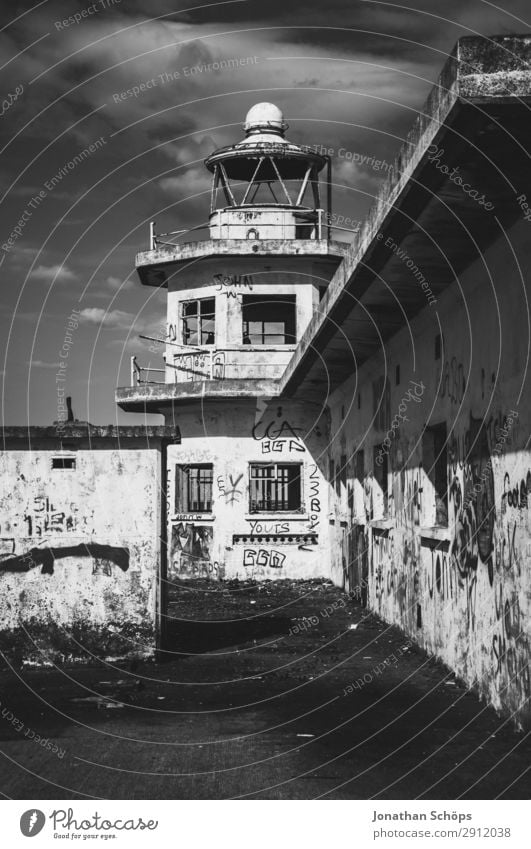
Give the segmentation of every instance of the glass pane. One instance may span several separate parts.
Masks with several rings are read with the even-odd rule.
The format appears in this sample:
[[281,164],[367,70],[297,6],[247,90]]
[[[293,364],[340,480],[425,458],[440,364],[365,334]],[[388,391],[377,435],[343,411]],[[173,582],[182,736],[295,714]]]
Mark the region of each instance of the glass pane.
[[190,345],[198,345],[198,337],[197,328],[198,322],[197,318],[188,318],[183,320],[183,343]]

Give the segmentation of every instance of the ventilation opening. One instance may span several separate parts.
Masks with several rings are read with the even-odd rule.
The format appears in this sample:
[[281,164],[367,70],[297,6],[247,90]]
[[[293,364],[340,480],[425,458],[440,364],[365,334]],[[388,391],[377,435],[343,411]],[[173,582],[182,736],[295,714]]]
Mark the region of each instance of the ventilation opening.
[[52,469],[65,470],[72,470],[76,468],[76,462],[75,458],[71,457],[52,457]]

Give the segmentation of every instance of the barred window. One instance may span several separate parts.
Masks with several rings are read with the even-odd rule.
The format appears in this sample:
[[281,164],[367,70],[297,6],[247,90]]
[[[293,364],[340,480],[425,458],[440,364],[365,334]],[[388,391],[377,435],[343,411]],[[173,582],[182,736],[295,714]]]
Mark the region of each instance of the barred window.
[[175,498],[176,512],[183,513],[212,512],[213,464],[198,464],[196,465],[188,465],[176,466],[176,489]]
[[294,463],[286,464],[277,464],[273,463],[261,464],[250,464],[250,512],[301,511],[301,475],[302,465]]

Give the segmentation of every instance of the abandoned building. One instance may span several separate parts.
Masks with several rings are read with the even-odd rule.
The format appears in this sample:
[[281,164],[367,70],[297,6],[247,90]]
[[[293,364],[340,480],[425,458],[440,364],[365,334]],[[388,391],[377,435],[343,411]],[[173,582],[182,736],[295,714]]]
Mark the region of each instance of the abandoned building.
[[328,577],[444,663],[495,707],[525,726],[530,721],[531,501],[529,334],[531,168],[525,146],[531,129],[530,37],[461,38],[414,124],[367,220],[349,245],[334,226],[331,204],[333,178],[330,157],[289,141],[282,112],[270,103],[258,103],[247,114],[244,139],[212,153],[204,164],[213,175],[209,229],[204,240],[190,241],[190,234],[151,232],[149,250],[136,255],[141,285],[168,288],[164,367],[154,371],[133,357],[130,386],[116,389],[116,402],[123,411],[161,414],[165,425],[108,428],[73,422],[63,427],[3,428],[1,529],[3,643],[23,653],[150,653],[164,642],[165,587],[174,578],[245,579]]

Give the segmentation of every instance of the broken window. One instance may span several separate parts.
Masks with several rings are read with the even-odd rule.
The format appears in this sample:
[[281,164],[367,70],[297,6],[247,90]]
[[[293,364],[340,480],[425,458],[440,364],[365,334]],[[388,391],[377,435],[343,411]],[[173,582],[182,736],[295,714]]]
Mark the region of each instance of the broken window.
[[176,465],[176,487],[175,498],[176,512],[183,513],[189,513],[212,512],[213,464],[198,464],[196,465]]
[[211,345],[215,344],[215,299],[212,298],[187,301],[182,303],[182,344],[187,345],[196,346]]
[[435,505],[434,503],[435,524],[443,527],[448,526],[448,494],[447,471],[447,433],[446,422],[436,425],[427,427],[423,433],[422,448],[423,467],[433,488]]
[[256,345],[279,345],[296,344],[296,296],[285,295],[271,296],[267,295],[257,296],[244,295],[242,299],[242,322],[243,344]]
[[263,463],[250,464],[250,512],[290,511],[301,511],[301,475],[302,465],[294,463],[287,464]]

